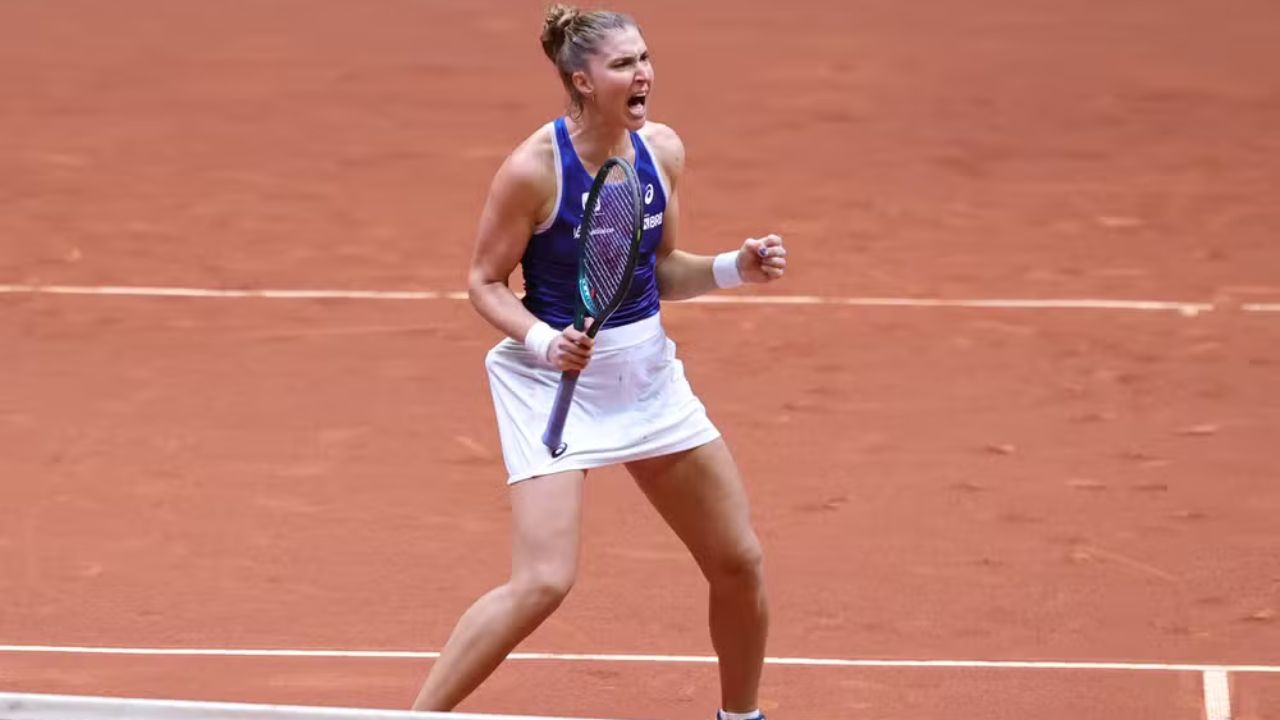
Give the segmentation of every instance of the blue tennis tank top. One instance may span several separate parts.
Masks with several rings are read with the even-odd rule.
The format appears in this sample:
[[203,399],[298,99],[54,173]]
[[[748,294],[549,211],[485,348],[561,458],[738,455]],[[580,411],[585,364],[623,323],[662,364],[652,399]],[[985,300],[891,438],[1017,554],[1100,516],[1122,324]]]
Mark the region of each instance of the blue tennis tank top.
[[[531,237],[522,259],[525,287],[524,306],[538,318],[558,330],[573,323],[576,303],[579,242],[573,234],[582,221],[583,207],[594,178],[582,164],[572,143],[563,116],[554,122],[555,148],[560,172],[558,205],[551,217],[539,227]],[[641,185],[644,204],[644,223],[636,270],[626,298],[605,324],[604,328],[626,325],[653,316],[659,312],[659,296],[655,273],[656,251],[661,239],[667,197],[655,161],[637,132],[630,135],[635,152],[635,166]]]

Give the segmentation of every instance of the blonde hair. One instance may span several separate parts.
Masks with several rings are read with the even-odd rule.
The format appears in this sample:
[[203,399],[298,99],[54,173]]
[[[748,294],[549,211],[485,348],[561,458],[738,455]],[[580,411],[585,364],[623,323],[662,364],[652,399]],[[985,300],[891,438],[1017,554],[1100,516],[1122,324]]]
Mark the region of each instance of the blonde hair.
[[544,52],[555,66],[568,93],[572,110],[576,113],[581,113],[583,98],[572,82],[572,77],[575,72],[585,69],[587,58],[598,52],[600,43],[606,35],[614,31],[639,27],[629,15],[605,10],[583,11],[575,7],[556,3],[549,8],[546,14],[541,35],[541,42]]

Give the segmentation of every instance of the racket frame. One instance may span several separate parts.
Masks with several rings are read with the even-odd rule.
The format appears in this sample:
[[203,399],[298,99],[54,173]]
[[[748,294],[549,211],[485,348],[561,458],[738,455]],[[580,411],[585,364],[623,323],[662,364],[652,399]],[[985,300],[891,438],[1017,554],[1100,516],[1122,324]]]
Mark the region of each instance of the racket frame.
[[[579,247],[577,289],[574,326],[578,331],[586,331],[587,336],[593,338],[625,299],[628,294],[638,260],[644,222],[644,208],[638,175],[629,161],[617,156],[608,159],[597,172],[583,207],[583,219],[579,226]],[[605,306],[592,313],[591,306],[597,305],[590,297],[587,268],[587,247],[595,219],[597,206],[609,175],[615,167],[621,167],[627,176],[626,185],[632,189],[632,201],[634,205],[633,221],[621,284],[614,295]],[[580,371],[563,371],[550,416],[541,440],[554,458],[563,455],[568,445],[563,440],[563,432]],[[587,317],[594,319],[591,326],[586,328]]]

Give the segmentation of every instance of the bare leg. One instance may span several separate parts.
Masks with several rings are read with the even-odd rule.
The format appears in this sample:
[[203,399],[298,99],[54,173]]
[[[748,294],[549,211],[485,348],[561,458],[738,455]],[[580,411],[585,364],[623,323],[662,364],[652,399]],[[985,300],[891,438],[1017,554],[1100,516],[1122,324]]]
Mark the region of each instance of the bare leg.
[[732,712],[748,712],[758,708],[758,688],[762,671],[768,627],[768,613],[764,587],[762,549],[750,524],[748,503],[737,468],[723,440],[717,440],[690,451],[628,464],[627,468],[649,500],[688,548],[709,583],[709,618],[712,643],[718,657],[723,709]]
[[497,668],[507,655],[560,605],[576,578],[584,472],[573,471],[521,481],[511,487],[513,539],[512,572],[509,581],[483,595],[461,617],[442,651],[441,657],[434,663],[412,709],[423,711],[448,711],[454,708]]

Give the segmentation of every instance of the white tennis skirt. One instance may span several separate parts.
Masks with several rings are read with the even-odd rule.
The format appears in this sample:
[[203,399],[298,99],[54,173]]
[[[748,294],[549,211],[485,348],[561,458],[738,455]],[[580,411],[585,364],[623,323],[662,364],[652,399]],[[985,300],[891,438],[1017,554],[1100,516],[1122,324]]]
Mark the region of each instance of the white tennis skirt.
[[676,345],[666,335],[658,314],[650,318],[616,328],[605,328],[596,336],[593,357],[580,376],[566,422],[563,439],[568,449],[556,459],[541,441],[557,391],[561,372],[537,363],[524,345],[507,337],[486,354],[486,365],[509,483],[568,470],[581,470],[665,455],[697,447],[721,436],[687,381],[681,361],[675,357]]

